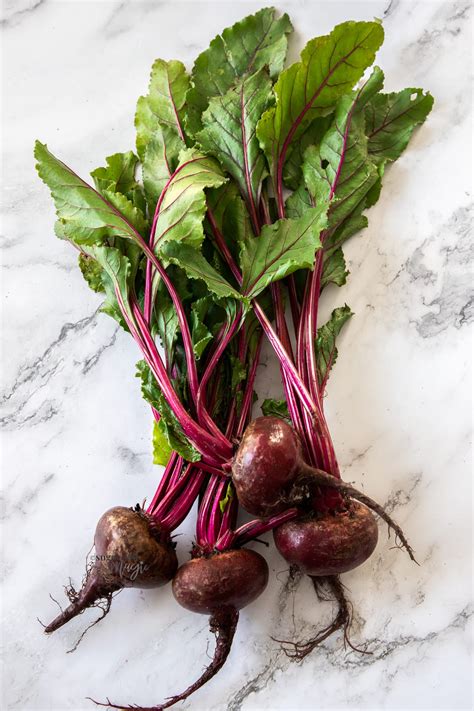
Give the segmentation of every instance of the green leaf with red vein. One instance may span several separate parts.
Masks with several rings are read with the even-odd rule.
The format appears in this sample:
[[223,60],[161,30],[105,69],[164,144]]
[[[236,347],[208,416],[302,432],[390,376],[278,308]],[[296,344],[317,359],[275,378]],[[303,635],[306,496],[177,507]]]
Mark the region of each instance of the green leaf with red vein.
[[206,210],[206,203],[205,188],[218,187],[224,183],[225,179],[217,162],[213,159],[205,156],[193,149],[186,149],[180,155],[180,163],[161,196],[153,246],[158,255],[162,246],[171,241],[181,242],[198,249],[204,239],[203,222]]
[[83,248],[88,256],[102,269],[101,278],[106,297],[101,310],[116,320],[124,329],[128,328],[122,313],[122,308],[127,315],[130,322],[135,322],[129,297],[133,282],[133,270],[129,258],[118,249],[104,245],[90,245]]
[[311,196],[316,203],[320,200],[331,200],[329,212],[329,230],[334,229],[357,209],[379,177],[379,173],[368,153],[368,142],[365,133],[365,118],[363,110],[366,102],[380,86],[383,74],[376,68],[367,82],[358,90],[341,97],[337,104],[333,122],[318,147],[312,146],[307,149],[303,166],[305,182]]
[[208,262],[200,251],[186,244],[172,241],[164,245],[162,251],[162,257],[166,260],[181,267],[190,279],[197,279],[204,282],[208,290],[217,296],[223,298],[229,297],[234,299],[241,300],[241,296],[213,266]]
[[213,39],[208,49],[201,53],[196,60],[192,72],[192,88],[187,94],[188,112],[186,123],[187,132],[194,136],[202,127],[201,117],[212,97],[223,96],[240,79],[267,66],[272,79],[279,74],[283,66],[287,49],[287,35],[293,30],[287,14],[277,18],[275,8],[264,8],[253,15],[249,15],[225,30]]
[[321,279],[321,289],[331,283],[335,284],[337,286],[341,286],[345,284],[349,272],[347,270],[344,255],[342,249],[340,247],[330,253],[325,252],[323,260],[323,269]]
[[301,184],[287,199],[285,205],[285,214],[290,218],[295,219],[302,216],[306,211],[314,207],[315,203],[309,192],[304,184]]
[[162,466],[167,466],[173,450],[166,435],[166,432],[163,426],[164,424],[163,418],[158,421],[154,420],[153,423],[152,448],[153,454],[153,463]]
[[378,163],[385,161],[395,161],[405,149],[416,127],[424,122],[432,108],[434,100],[429,92],[425,93],[420,88],[407,88],[399,92],[387,94],[379,93],[372,98],[366,109],[366,130],[368,137],[368,150],[372,160]]
[[100,167],[95,170],[91,173],[96,189],[102,193],[106,192],[119,193],[123,195],[135,205],[144,215],[146,211],[145,199],[142,186],[136,181],[136,173],[138,162],[138,157],[131,151],[123,153],[116,153],[106,158],[106,166]]
[[92,258],[83,252],[80,252],[78,259],[78,264],[81,272],[85,280],[93,292],[100,293],[105,291],[102,276],[102,268],[95,259]]
[[337,308],[333,311],[329,320],[322,326],[318,330],[316,341],[316,348],[318,379],[320,385],[325,385],[328,379],[329,373],[337,358],[338,352],[336,346],[336,339],[344,325],[350,318],[353,314],[348,306]]
[[362,211],[365,207],[365,201],[363,201],[357,207],[355,211],[348,217],[336,228],[326,233],[325,244],[325,250],[328,254],[339,248],[351,237],[367,227],[368,225],[368,220],[366,216],[362,214]]
[[173,359],[173,353],[174,347],[179,331],[179,322],[177,313],[172,301],[163,282],[159,281],[153,314],[153,331],[158,333],[162,347],[166,356],[167,363],[171,363]]
[[313,269],[315,253],[321,247],[320,234],[327,224],[327,204],[321,202],[318,206],[307,211],[300,218],[280,220],[273,224],[264,226],[259,237],[251,237],[245,241],[241,256],[241,263],[243,279],[242,289],[244,295],[253,298],[266,288],[269,284],[285,277],[299,269],[304,268]]
[[143,163],[147,146],[153,135],[163,127],[167,127],[184,141],[185,137],[183,125],[187,109],[186,104],[186,95],[190,86],[190,80],[183,63],[176,60],[167,61],[158,58],[154,63],[151,71],[148,94],[138,99],[135,117],[137,153]]
[[366,110],[366,132],[368,136],[368,149],[371,159],[378,166],[379,178],[367,195],[366,202],[367,208],[373,205],[379,200],[386,163],[396,161],[405,149],[416,127],[424,122],[432,108],[434,100],[430,94],[416,88],[408,88],[397,93],[385,94],[376,94],[368,104]]
[[118,237],[137,241],[137,233],[142,234],[146,231],[146,223],[141,212],[123,195],[105,189],[103,196],[84,181],[67,166],[53,155],[44,144],[36,140],[35,149],[36,167],[40,177],[50,189],[56,208],[57,215],[60,222],[60,234],[78,245],[102,243],[107,237]]
[[312,145],[319,145],[323,137],[330,126],[332,121],[332,115],[317,118],[311,123],[303,134],[293,141],[289,147],[283,171],[283,178],[285,186],[293,190],[297,190],[303,179],[302,170],[302,165],[304,161],[304,154],[307,148]]
[[[187,461],[200,461],[200,454],[190,443],[183,431],[180,423],[165,400],[162,392],[158,386],[151,370],[145,361],[141,360],[136,365],[136,377],[140,378],[142,396],[160,415],[160,419],[155,427],[158,432],[156,436],[156,446],[161,446],[165,440],[166,444],[165,449],[158,457],[165,462],[171,451],[175,451]],[[158,455],[155,446],[153,455]]]
[[150,215],[153,214],[160,195],[179,163],[179,156],[185,145],[179,136],[170,127],[166,126],[157,129],[148,142],[145,153],[143,164],[143,182]]
[[362,76],[366,68],[373,63],[375,55],[383,40],[383,30],[379,22],[345,22],[335,27],[329,35],[312,39],[301,52],[301,61],[283,71],[275,85],[276,104],[265,112],[257,126],[257,134],[267,156],[275,183],[280,184],[287,152],[292,140],[298,137],[316,117],[329,114],[340,97],[349,91]]
[[212,296],[208,295],[194,301],[191,306],[191,329],[193,349],[197,361],[200,359],[208,344],[212,341],[213,337],[205,322],[206,315],[214,303]]
[[[252,229],[247,209],[238,189],[234,181],[229,181],[220,188],[208,191],[207,200],[209,211],[209,218],[207,230],[213,240],[215,239],[213,229],[219,230],[235,262],[238,263],[241,249],[246,238],[252,233]],[[213,223],[211,223],[211,214]]]
[[281,418],[291,422],[291,420],[288,409],[287,400],[280,400],[269,398],[263,401],[261,405],[261,411],[264,416],[272,416]]
[[152,67],[148,94],[138,99],[135,117],[137,151],[143,166],[143,182],[149,208],[149,213],[153,214],[157,202],[162,190],[177,166],[179,154],[185,147],[184,120],[187,112],[186,95],[190,87],[190,80],[182,63],[176,60],[166,61],[157,58]]
[[256,135],[256,126],[269,101],[272,84],[265,68],[238,83],[223,96],[212,99],[202,118],[204,129],[196,135],[196,139],[205,152],[216,157],[224,169],[235,179],[251,213],[257,222],[258,207],[262,180],[267,174],[266,162]]

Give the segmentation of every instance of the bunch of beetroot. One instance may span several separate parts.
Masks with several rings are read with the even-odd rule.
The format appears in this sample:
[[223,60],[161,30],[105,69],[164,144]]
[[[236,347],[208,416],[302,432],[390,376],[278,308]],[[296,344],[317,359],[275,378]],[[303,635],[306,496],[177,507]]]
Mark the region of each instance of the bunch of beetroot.
[[[432,97],[415,88],[383,94],[383,72],[377,67],[367,74],[384,36],[380,22],[346,22],[306,44],[299,62],[283,70],[291,22],[268,7],[223,31],[197,59],[190,75],[180,61],[154,61],[148,94],[138,99],[135,117],[137,153],[116,153],[92,173],[92,187],[37,142],[35,152],[39,175],[49,187],[57,210],[56,235],[78,248],[80,269],[92,290],[104,293],[103,309],[134,337],[142,356],[136,370],[154,419],[153,459],[165,469],[148,506],[113,507],[100,518],[95,533],[95,554],[80,591],[68,588],[69,606],[45,628],[49,634],[92,605],[107,613],[114,593],[126,587],[153,588],[172,582],[174,597],[185,608],[208,616],[217,639],[214,658],[201,677],[185,691],[152,709],[166,708],[194,693],[222,667],[229,653],[241,609],[263,592],[269,578],[264,557],[243,546],[271,529],[280,555],[312,578],[318,596],[329,594],[339,607],[333,622],[309,641],[284,644],[286,653],[302,658],[338,628],[347,635],[351,612],[338,576],[364,562],[375,549],[378,533],[374,513],[386,522],[413,559],[413,553],[401,529],[376,502],[342,480],[323,407],[328,376],[337,356],[336,338],[352,313],[347,305],[335,309],[327,323],[319,324],[318,306],[327,284],[343,285],[348,277],[341,245],[368,224],[363,211],[378,201],[386,165],[401,156],[415,128],[431,111]],[[279,363],[284,400],[265,400],[262,417],[251,420],[262,340],[268,339]],[[191,560],[178,568],[172,534],[199,501]],[[237,524],[239,506],[257,518],[242,525]]]

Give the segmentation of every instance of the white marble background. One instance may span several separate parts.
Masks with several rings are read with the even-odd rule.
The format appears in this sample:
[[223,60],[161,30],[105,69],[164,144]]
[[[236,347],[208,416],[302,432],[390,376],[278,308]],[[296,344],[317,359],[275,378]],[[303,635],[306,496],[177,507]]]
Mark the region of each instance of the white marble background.
[[[344,577],[356,609],[353,641],[370,643],[371,657],[345,651],[338,636],[300,665],[289,662],[269,636],[305,636],[330,617],[330,605],[317,603],[307,580],[294,589],[286,585],[285,563],[270,550],[271,581],[266,594],[243,612],[231,655],[222,673],[181,708],[203,711],[283,709],[471,709],[470,649],[472,574],[470,439],[470,323],[472,316],[470,260],[471,170],[470,161],[471,3],[374,0],[370,2],[280,2],[278,7],[289,12],[297,31],[292,41],[293,58],[308,37],[325,33],[342,20],[383,17],[387,38],[378,58],[391,89],[422,85],[436,96],[434,111],[401,160],[388,173],[382,198],[370,214],[370,228],[346,248],[352,274],[345,290],[326,293],[326,310],[347,301],[356,313],[342,339],[338,364],[331,378],[327,408],[345,475],[387,505],[412,540],[422,567],[416,567],[381,534],[377,551],[367,564]],[[53,208],[47,191],[34,174],[32,148],[37,136],[85,177],[106,155],[133,147],[133,115],[136,96],[144,92],[153,58],[180,58],[189,64],[219,30],[263,5],[257,2],[53,2],[49,0],[6,0],[3,12],[4,101],[3,224],[3,529],[2,605],[4,661],[2,709],[61,710],[94,708],[85,697],[152,704],[183,688],[201,672],[211,640],[206,619],[178,609],[169,588],[151,592],[126,591],[118,596],[107,619],[89,632],[74,655],[66,654],[93,613],[81,617],[48,639],[36,619],[48,620],[57,612],[48,592],[63,601],[62,585],[70,575],[79,582],[97,518],[111,504],[132,504],[152,494],[158,475],[150,456],[150,416],[133,375],[138,350],[108,317],[97,313],[100,300],[84,286],[71,249],[53,237]],[[189,520],[178,541],[182,561],[186,559],[194,527]],[[262,395],[278,377],[275,368],[261,368]]]

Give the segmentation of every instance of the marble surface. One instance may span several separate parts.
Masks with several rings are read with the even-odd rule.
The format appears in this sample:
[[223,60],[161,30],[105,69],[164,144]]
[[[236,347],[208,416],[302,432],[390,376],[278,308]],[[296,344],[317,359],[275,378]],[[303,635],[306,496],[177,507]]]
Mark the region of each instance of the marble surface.
[[[347,301],[357,314],[342,337],[339,360],[330,381],[327,409],[345,476],[381,500],[405,528],[421,564],[418,568],[393,546],[382,526],[378,549],[367,564],[344,577],[355,611],[353,641],[369,643],[370,657],[345,650],[338,635],[300,665],[288,661],[271,637],[304,637],[330,618],[331,605],[316,602],[308,580],[289,585],[285,564],[272,549],[267,553],[272,575],[267,592],[243,612],[230,659],[221,674],[181,708],[205,711],[283,709],[470,709],[472,700],[470,657],[472,556],[470,446],[470,323],[472,319],[470,115],[471,4],[467,1],[279,2],[278,7],[289,12],[296,28],[291,51],[294,58],[306,39],[325,32],[344,19],[384,18],[386,41],[378,57],[390,90],[412,85],[430,89],[436,99],[434,111],[401,160],[388,171],[382,199],[370,213],[368,230],[346,247],[352,276],[344,292],[327,291],[324,309]],[[36,617],[47,620],[57,612],[49,593],[62,602],[68,576],[79,582],[97,518],[111,504],[132,504],[152,494],[159,473],[150,458],[150,416],[133,375],[138,354],[133,343],[98,309],[101,300],[84,287],[72,250],[52,236],[53,210],[47,191],[34,174],[32,148],[36,136],[85,176],[109,154],[132,147],[134,100],[144,91],[154,57],[179,58],[189,63],[219,30],[262,5],[255,2],[52,2],[48,0],[5,0],[2,23],[4,49],[3,296],[3,542],[2,595],[4,670],[1,708],[35,710],[93,709],[86,696],[152,704],[183,688],[200,673],[212,643],[205,619],[177,608],[169,588],[153,592],[126,591],[118,596],[107,619],[88,633],[74,655],[65,654],[94,615],[90,612],[47,639]],[[272,391],[279,375],[271,363],[259,370],[262,395]],[[180,529],[179,556],[185,561],[194,529],[191,520]]]

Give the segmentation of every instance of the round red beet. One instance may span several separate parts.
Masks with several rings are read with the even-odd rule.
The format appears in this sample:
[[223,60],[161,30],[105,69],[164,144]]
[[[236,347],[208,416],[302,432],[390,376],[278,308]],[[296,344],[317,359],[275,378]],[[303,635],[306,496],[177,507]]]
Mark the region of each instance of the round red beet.
[[194,558],[181,566],[175,576],[172,583],[173,594],[180,605],[189,610],[205,614],[211,614],[222,608],[233,608],[237,610],[241,609],[257,598],[263,591],[267,585],[269,573],[266,561],[259,553],[246,549],[237,549],[214,554],[210,558],[203,557]]
[[177,557],[168,532],[164,532],[158,523],[144,512],[124,507],[118,506],[110,509],[101,516],[96,528],[94,540],[97,572],[101,576],[116,583],[120,587],[153,588],[163,585],[172,579],[177,569]]
[[80,591],[68,590],[68,594],[71,604],[60,613],[45,629],[45,633],[51,633],[88,608],[94,606],[101,600],[107,601],[109,606],[113,593],[123,588],[133,587],[142,588],[156,588],[172,580],[178,565],[176,554],[168,532],[162,530],[159,523],[140,510],[118,506],[110,509],[101,516],[97,525],[94,538],[95,552],[95,560]]
[[251,514],[263,517],[283,511],[289,505],[281,500],[282,494],[294,481],[300,472],[300,464],[302,460],[301,444],[294,430],[289,424],[277,417],[266,416],[255,419],[246,429],[234,459],[232,469],[232,478],[240,504]]
[[288,563],[298,566],[302,571],[311,576],[330,576],[346,572],[360,565],[369,558],[376,546],[378,538],[378,528],[374,517],[367,507],[353,500],[348,510],[331,514],[324,514],[311,519],[300,521],[291,521],[283,524],[274,530],[274,541],[280,553]]

